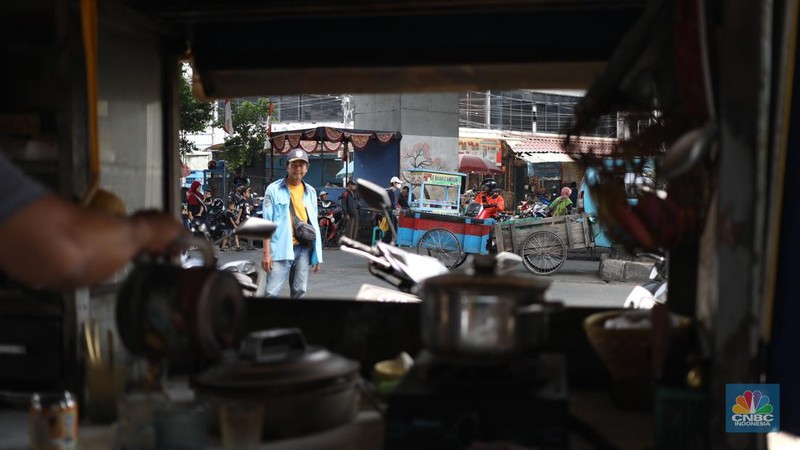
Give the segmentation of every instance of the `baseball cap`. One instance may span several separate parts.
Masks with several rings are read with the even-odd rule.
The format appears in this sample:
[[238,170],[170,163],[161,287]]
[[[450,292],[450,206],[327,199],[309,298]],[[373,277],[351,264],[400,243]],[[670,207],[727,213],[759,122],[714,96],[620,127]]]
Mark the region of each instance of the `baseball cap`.
[[402,182],[399,178],[395,176],[396,177],[392,177],[390,181],[390,184],[402,184]]
[[293,161],[300,160],[304,161],[308,163],[309,161],[308,155],[306,151],[302,149],[298,148],[298,149],[291,150],[288,154],[287,164]]
[[322,190],[324,191],[319,192],[318,196],[327,195],[328,193],[329,192]]

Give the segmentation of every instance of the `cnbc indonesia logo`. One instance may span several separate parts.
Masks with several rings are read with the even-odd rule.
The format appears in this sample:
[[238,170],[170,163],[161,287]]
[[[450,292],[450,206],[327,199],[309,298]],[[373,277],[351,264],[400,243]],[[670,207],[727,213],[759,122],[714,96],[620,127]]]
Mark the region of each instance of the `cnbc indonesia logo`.
[[732,408],[733,415],[732,420],[736,426],[771,426],[771,422],[774,420],[773,407],[770,403],[770,398],[764,394],[759,390],[752,391],[746,390],[743,394],[736,397],[736,403]]
[[778,415],[778,409],[779,389],[778,385],[727,385],[728,403],[730,407],[731,415],[729,415],[726,428],[728,432],[766,432],[771,431],[779,426]]

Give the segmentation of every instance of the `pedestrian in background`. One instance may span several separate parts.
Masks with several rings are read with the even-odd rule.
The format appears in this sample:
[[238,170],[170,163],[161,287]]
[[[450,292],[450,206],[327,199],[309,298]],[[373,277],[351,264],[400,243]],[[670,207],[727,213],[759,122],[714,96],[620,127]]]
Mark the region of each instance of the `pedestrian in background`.
[[400,193],[400,189],[402,185],[402,181],[397,177],[395,176],[390,179],[390,185],[387,191],[389,195],[391,205],[390,209],[394,210],[400,208],[399,201]]
[[[390,186],[387,190],[391,205],[388,218],[393,224],[395,231],[397,228],[397,219],[395,212],[401,208],[399,201],[401,194],[402,181],[397,177],[395,176],[390,179]],[[392,234],[388,232],[383,235],[382,242],[391,243],[392,239]]]
[[204,193],[204,203],[206,206],[207,210],[211,208],[213,200],[213,190],[209,189],[206,189]]
[[398,201],[400,208],[409,208],[409,187],[407,186],[403,186],[405,187],[402,187]]
[[553,217],[562,216],[570,214],[571,208],[573,204],[570,198],[571,188],[564,186],[561,191],[561,195],[549,205],[550,215]]
[[[240,204],[238,205],[239,209],[239,226],[246,221],[255,213],[254,209],[255,207],[254,200],[252,196],[252,190],[250,186],[246,186],[242,192],[242,196]],[[254,250],[255,246],[252,239],[242,239],[247,241],[247,250]]]
[[187,230],[191,230],[191,222],[189,216],[188,202],[187,196],[188,192],[188,188],[182,186],[181,191],[181,216],[182,222],[184,226]]
[[206,206],[204,200],[203,195],[200,191],[201,182],[195,180],[191,185],[188,192],[187,191],[186,196],[189,212],[189,219],[192,221],[199,218],[205,219]]
[[342,195],[342,204],[345,223],[345,228],[344,235],[353,240],[357,240],[357,234],[359,226],[359,219],[358,200],[356,190],[356,184],[353,180],[348,181],[346,190]]
[[[276,223],[277,228],[271,238],[264,240],[262,267],[268,274],[266,294],[269,298],[277,296],[285,283],[289,280],[291,298],[302,298],[307,292],[309,268],[316,274],[322,261],[322,241],[318,223],[317,195],[315,189],[303,180],[308,171],[309,165],[308,153],[301,149],[289,151],[286,177],[272,183],[267,187],[263,200],[263,218]],[[301,230],[295,231],[302,226],[299,222],[304,222],[313,229],[313,242],[304,241]]]
[[236,204],[233,200],[228,200],[227,208],[223,213],[224,222],[223,223],[225,231],[224,232],[224,237],[219,247],[221,251],[226,251],[229,247],[229,243],[232,237],[235,243],[235,246],[231,246],[234,250],[241,251],[242,249],[239,242],[239,237],[234,233],[239,224],[239,216],[241,211],[237,209]]

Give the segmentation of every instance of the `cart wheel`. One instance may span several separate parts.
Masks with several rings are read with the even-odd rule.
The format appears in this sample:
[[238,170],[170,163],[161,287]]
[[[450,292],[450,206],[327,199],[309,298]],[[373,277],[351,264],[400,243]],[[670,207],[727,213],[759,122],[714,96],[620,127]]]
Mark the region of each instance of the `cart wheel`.
[[566,247],[562,239],[555,233],[548,231],[536,231],[527,237],[523,243],[521,253],[522,259],[527,270],[539,275],[544,275],[556,272],[563,264],[566,259],[567,252]]
[[462,265],[465,261],[468,255],[466,252],[462,252],[461,254],[461,258],[457,261],[453,267],[454,268],[456,268]]
[[455,234],[443,228],[435,228],[424,233],[418,242],[417,249],[418,254],[430,256],[434,257],[444,264],[449,269],[455,268],[462,259],[463,255],[462,248]]

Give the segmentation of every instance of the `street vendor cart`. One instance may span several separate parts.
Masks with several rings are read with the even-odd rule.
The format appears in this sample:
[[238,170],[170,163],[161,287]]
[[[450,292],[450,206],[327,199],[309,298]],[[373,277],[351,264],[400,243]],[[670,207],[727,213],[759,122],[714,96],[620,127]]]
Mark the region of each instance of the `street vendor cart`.
[[561,268],[567,257],[567,250],[590,248],[595,247],[594,234],[590,216],[583,214],[575,214],[556,217],[519,219],[497,223],[494,227],[498,252],[507,251],[520,255],[527,270],[538,275],[552,274]]
[[397,246],[416,247],[418,253],[435,257],[450,269],[462,264],[468,254],[488,254],[492,228],[497,222],[493,219],[477,219],[461,215],[459,210],[462,184],[465,174],[457,172],[450,172],[431,170],[413,169],[407,171],[410,195],[409,204],[410,208],[401,210],[398,217],[398,234],[396,242]]

